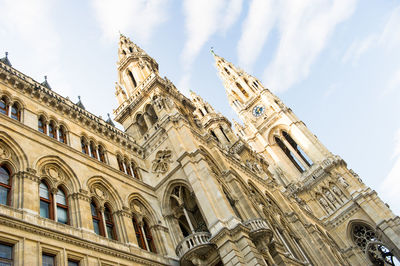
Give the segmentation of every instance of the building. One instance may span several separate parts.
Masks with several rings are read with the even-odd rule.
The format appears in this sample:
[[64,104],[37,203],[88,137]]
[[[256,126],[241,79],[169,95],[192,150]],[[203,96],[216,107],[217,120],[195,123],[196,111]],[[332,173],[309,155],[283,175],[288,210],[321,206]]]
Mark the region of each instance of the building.
[[86,111],[81,100],[76,104],[52,90],[47,79],[41,84],[12,67],[7,56],[0,61],[0,263],[6,265],[294,265],[393,265],[393,256],[400,257],[400,220],[346,164],[340,157],[329,152],[294,113],[256,79],[215,54],[216,65],[224,84],[230,103],[244,123],[244,127],[235,121],[235,131],[229,121],[194,92],[189,100],[166,78],[160,78],[157,62],[126,37],[121,34],[118,53],[118,79],[115,92],[119,105],[114,111],[115,121],[123,125],[125,132],[116,128],[109,117],[106,121]]

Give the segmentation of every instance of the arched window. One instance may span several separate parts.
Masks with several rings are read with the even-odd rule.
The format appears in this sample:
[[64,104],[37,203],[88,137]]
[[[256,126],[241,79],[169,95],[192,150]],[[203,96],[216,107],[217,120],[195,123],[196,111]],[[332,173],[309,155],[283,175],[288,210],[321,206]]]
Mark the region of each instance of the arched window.
[[130,175],[131,177],[132,175],[131,168],[127,160],[124,160],[124,165],[126,170],[126,174]]
[[229,75],[230,75],[230,73],[226,67],[224,67],[225,72]]
[[236,207],[236,203],[235,202],[229,194],[225,189],[226,188],[222,188],[225,195],[236,216],[240,219],[243,220],[243,219],[238,210]]
[[134,87],[137,87],[137,83],[131,71],[129,69],[128,72],[127,71],[129,77],[130,77],[132,83]]
[[275,141],[282,150],[290,160],[293,164],[300,172],[304,172],[305,170],[301,164],[302,163],[298,162],[296,158],[292,153],[281,140],[277,137],[275,137]]
[[38,122],[38,131],[42,133],[47,134],[46,125],[46,124],[45,120],[43,116],[40,116]]
[[125,50],[124,49],[122,52],[125,56],[126,54]]
[[57,222],[65,224],[68,224],[69,222],[68,206],[66,194],[63,189],[64,188],[59,187],[56,196],[57,216]]
[[153,239],[150,229],[146,220],[144,220],[143,223],[143,228],[146,239],[146,241],[148,245],[149,251],[156,253],[156,250]]
[[116,240],[117,239],[115,231],[114,221],[113,220],[112,213],[109,207],[106,205],[104,210],[104,214],[106,227],[107,233],[107,237],[110,239]]
[[140,226],[139,225],[135,217],[133,217],[132,220],[133,225],[135,232],[139,248],[146,249],[145,239],[144,238],[143,233]]
[[220,129],[225,138],[229,143],[230,141],[226,134],[225,133],[223,128],[222,127],[221,125],[220,128]]
[[103,221],[101,212],[100,211],[96,204],[92,200],[91,205],[91,210],[93,225],[94,232],[99,235],[104,236],[105,236]]
[[97,159],[97,150],[95,145],[92,140],[90,143],[90,156],[93,158]]
[[213,130],[210,130],[210,133],[214,138],[218,143],[219,141],[219,140],[217,136],[216,135]]
[[123,162],[121,158],[122,157],[117,156],[117,158],[119,169],[120,171],[125,172]]
[[142,135],[146,134],[145,133],[148,129],[148,128],[144,119],[143,115],[139,114],[137,117],[137,123],[139,130],[140,134]]
[[10,205],[11,201],[11,186],[12,182],[11,177],[11,172],[6,166],[2,165],[0,167],[0,204],[9,205]]
[[304,152],[300,146],[295,142],[287,132],[283,131],[282,134],[284,137],[295,150],[297,153],[302,159],[309,167],[312,165],[312,162]]
[[58,134],[59,134],[58,138],[61,143],[67,144],[66,134],[66,130],[64,126],[60,125]]
[[57,139],[57,132],[56,127],[53,121],[50,121],[49,126],[49,135],[52,139],[53,138]]
[[158,117],[152,105],[148,105],[146,109],[146,112],[148,116],[151,123],[152,124],[156,123],[158,119]]
[[81,137],[81,147],[82,151],[84,154],[88,154],[89,153],[88,151],[88,147],[86,139],[83,137]]
[[129,50],[132,54],[133,52],[133,51],[132,47],[129,47]]
[[0,113],[7,115],[8,115],[8,105],[6,100],[5,97],[1,97],[3,98],[0,98]]
[[44,182],[46,181],[42,181],[40,184],[39,188],[40,202],[40,216],[45,218],[52,219],[53,219],[54,215],[53,214],[53,200],[52,195],[49,190],[48,185]]
[[17,103],[14,103],[11,108],[11,118],[16,119],[14,120],[20,121],[20,109]]
[[100,144],[98,147],[99,160],[104,163],[106,163],[105,157],[105,153],[104,149]]
[[131,168],[133,177],[137,178],[138,180],[139,178],[139,174],[137,170],[137,168],[134,162],[131,162]]
[[237,82],[236,81],[236,85],[244,96],[247,97],[249,96],[245,89]]

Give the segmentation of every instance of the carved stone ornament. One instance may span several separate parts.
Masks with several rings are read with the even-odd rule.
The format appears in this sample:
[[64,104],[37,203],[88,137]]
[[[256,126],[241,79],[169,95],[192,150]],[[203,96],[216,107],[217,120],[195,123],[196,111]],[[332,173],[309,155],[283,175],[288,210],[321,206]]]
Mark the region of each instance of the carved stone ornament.
[[108,193],[104,187],[98,184],[94,184],[90,190],[92,194],[96,195],[99,199],[104,200],[105,200],[109,198]]
[[152,162],[152,172],[154,173],[163,174],[167,172],[169,168],[169,164],[171,163],[171,159],[172,153],[170,150],[160,150],[162,151],[158,151],[156,155],[154,160]]
[[246,164],[254,173],[259,174],[262,172],[262,169],[258,163],[253,160],[246,160]]
[[339,175],[337,181],[338,179],[338,181],[343,187],[347,188],[349,185],[343,177]]
[[11,155],[8,149],[3,145],[2,144],[1,142],[0,145],[0,159],[8,159],[10,156]]
[[65,175],[61,169],[55,164],[48,164],[43,168],[42,173],[43,174],[49,177],[50,177],[55,180],[61,181],[65,179]]
[[336,195],[341,196],[342,195],[342,191],[339,189],[334,185],[332,186],[332,190]]

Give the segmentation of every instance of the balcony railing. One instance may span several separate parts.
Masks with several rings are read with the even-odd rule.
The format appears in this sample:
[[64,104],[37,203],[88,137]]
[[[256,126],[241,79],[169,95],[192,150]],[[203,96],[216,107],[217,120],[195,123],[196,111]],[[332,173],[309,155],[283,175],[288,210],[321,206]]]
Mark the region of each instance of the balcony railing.
[[260,218],[256,218],[256,219],[249,220],[244,223],[245,226],[250,229],[250,236],[253,237],[257,238],[261,236],[264,237],[272,237],[272,231],[266,221]]
[[192,250],[197,250],[207,246],[212,244],[209,242],[211,235],[211,234],[207,232],[199,232],[192,234],[183,239],[177,246],[176,249],[176,254],[177,254],[179,258],[181,258],[188,252]]

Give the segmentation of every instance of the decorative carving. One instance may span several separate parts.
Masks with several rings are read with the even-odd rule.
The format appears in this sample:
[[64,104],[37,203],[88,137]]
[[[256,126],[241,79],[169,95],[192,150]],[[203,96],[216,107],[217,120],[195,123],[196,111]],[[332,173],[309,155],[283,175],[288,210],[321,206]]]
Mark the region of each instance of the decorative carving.
[[340,184],[345,188],[347,188],[349,185],[343,177],[339,175],[337,179]]
[[95,196],[102,201],[109,199],[109,194],[105,188],[101,185],[99,184],[95,184],[90,188],[90,192]]
[[336,195],[340,197],[343,193],[342,192],[340,189],[338,189],[334,184],[331,189],[332,189],[332,190]]
[[321,196],[320,196],[318,200],[322,207],[329,213],[330,209],[330,208],[327,201]]
[[253,160],[246,160],[246,164],[253,172],[257,174],[261,174],[262,173],[262,169],[258,163]]
[[330,201],[333,203],[337,200],[336,199],[332,194],[330,191],[325,189],[324,193],[325,195],[329,200]]
[[2,144],[1,142],[0,144],[0,159],[8,159],[11,155],[10,151],[3,145]]
[[41,172],[42,174],[43,175],[52,178],[53,180],[62,181],[65,179],[65,174],[62,170],[58,165],[51,163],[53,164],[48,164],[43,167]]
[[173,161],[171,161],[172,152],[169,150],[160,150],[162,151],[158,151],[156,155],[154,160],[151,162],[153,163],[152,168],[152,172],[159,174],[163,174],[167,172],[169,168],[169,164]]

